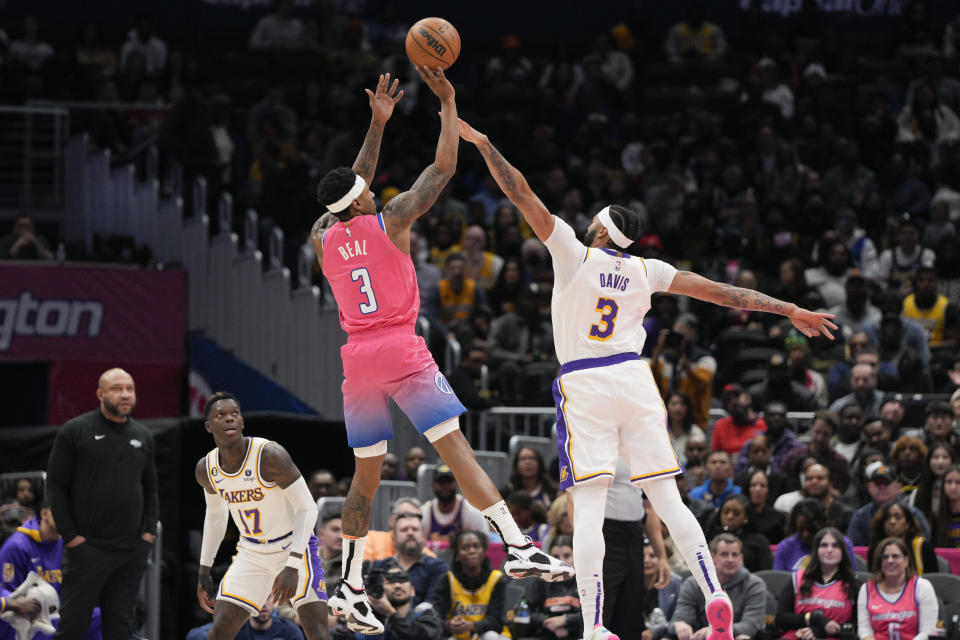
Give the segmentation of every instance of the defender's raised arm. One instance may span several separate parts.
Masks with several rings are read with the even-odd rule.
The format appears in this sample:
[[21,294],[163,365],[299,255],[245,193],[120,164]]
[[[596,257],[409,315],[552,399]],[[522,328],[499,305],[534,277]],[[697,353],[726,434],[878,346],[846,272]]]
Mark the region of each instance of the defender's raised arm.
[[552,234],[554,226],[554,219],[543,203],[531,189],[522,173],[510,164],[490,142],[487,136],[477,131],[461,119],[458,119],[460,137],[476,146],[484,158],[490,172],[504,193],[519,210],[538,238],[544,243]]

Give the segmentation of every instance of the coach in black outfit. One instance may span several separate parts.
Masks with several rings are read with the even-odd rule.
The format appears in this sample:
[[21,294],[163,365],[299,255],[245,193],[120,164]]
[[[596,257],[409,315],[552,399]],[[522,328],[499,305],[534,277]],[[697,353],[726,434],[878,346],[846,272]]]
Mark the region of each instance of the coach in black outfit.
[[101,403],[98,409],[71,419],[60,428],[55,439],[48,464],[47,490],[52,511],[65,544],[62,565],[61,620],[54,640],[72,640],[81,638],[89,626],[93,608],[100,603],[104,640],[129,640],[134,629],[134,608],[147,558],[155,540],[158,517],[158,499],[153,436],[146,427],[130,417],[136,402],[134,380],[122,369],[110,369],[100,377],[97,396]]

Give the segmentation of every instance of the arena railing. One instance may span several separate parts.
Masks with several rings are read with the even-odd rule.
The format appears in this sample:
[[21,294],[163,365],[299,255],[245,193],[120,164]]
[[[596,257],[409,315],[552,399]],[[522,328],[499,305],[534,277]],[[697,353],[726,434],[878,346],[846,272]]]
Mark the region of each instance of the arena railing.
[[502,451],[507,450],[510,437],[521,433],[527,436],[552,437],[553,427],[556,420],[556,409],[552,407],[494,407],[483,411],[471,411],[466,414],[463,424],[463,429],[466,437],[479,450]]
[[162,612],[161,607],[161,589],[163,528],[162,523],[158,521],[156,538],[148,556],[147,565],[141,585],[141,597],[146,607],[146,615],[143,627],[145,637],[150,639],[159,638]]
[[0,141],[0,201],[0,210],[7,218],[27,214],[40,222],[59,222],[63,219],[65,199],[65,153],[70,134],[70,112],[65,108],[53,106],[28,106],[0,105],[0,124],[5,134]]
[[[339,419],[343,410],[340,384],[343,372],[338,350],[345,342],[335,306],[323,300],[322,290],[311,282],[314,259],[306,247],[298,254],[302,262],[293,273],[283,264],[285,240],[279,228],[269,228],[263,252],[258,247],[264,226],[255,212],[249,209],[242,218],[242,237],[233,231],[233,203],[228,193],[221,196],[215,210],[208,211],[206,182],[200,177],[189,188],[195,214],[184,218],[183,198],[175,188],[173,197],[162,197],[156,161],[148,162],[146,180],[139,179],[132,165],[113,167],[109,150],[92,150],[88,135],[72,138],[67,149],[67,213],[64,233],[67,240],[86,243],[90,248],[94,233],[125,234],[151,247],[161,267],[183,266],[188,276],[188,330],[201,332],[246,363],[278,383],[322,415]],[[181,184],[177,168],[171,172],[173,185]],[[216,233],[212,232],[211,216],[217,217]]]

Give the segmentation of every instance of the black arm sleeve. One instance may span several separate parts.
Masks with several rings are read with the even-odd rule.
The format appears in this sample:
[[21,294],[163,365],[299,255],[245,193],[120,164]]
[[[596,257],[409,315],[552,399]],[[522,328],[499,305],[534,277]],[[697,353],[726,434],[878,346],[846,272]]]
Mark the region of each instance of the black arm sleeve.
[[150,449],[148,462],[142,474],[141,480],[144,494],[144,532],[156,535],[159,516],[159,501],[155,459],[156,447],[152,434],[147,432]]
[[440,640],[443,636],[443,623],[436,611],[431,608],[422,613],[414,619],[402,617],[395,613],[388,618],[387,625],[392,632],[393,636],[399,640]]
[[78,426],[68,422],[59,429],[55,438],[48,463],[46,489],[51,510],[59,532],[65,543],[80,535],[72,511],[70,497],[70,484],[74,473],[75,453],[75,440]]
[[445,576],[437,581],[433,598],[433,605],[442,622],[446,620],[451,607],[452,600],[451,595],[450,581],[449,576]]
[[924,568],[924,573],[933,573],[939,571],[939,567],[937,557],[934,549],[929,540],[924,539],[924,540],[921,546],[921,557]]
[[778,604],[777,613],[775,617],[774,623],[777,629],[782,631],[799,629],[807,625],[803,615],[795,613],[795,598],[796,594],[794,590],[793,581],[791,580],[784,586],[777,599]]
[[857,604],[859,593],[862,583],[859,578],[855,578],[851,585],[851,587],[849,599],[852,605],[852,628],[856,633],[858,621],[858,609]]
[[481,636],[488,631],[494,631],[499,633],[503,630],[505,623],[505,602],[506,580],[505,576],[501,576],[495,585],[488,604],[485,617],[476,623],[475,630],[477,635]]

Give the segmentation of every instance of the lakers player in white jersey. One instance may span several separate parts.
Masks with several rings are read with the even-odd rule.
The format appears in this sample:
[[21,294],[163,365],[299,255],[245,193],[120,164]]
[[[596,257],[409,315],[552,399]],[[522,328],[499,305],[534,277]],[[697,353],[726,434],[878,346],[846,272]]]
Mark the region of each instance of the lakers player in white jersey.
[[[246,621],[256,615],[272,593],[277,605],[292,602],[308,640],[328,640],[326,593],[317,540],[313,533],[317,518],[317,508],[302,476],[284,448],[272,441],[243,435],[243,419],[238,401],[231,393],[219,392],[210,396],[205,411],[205,427],[212,435],[217,446],[197,463],[196,479],[203,488],[207,506],[203,530],[198,587],[198,598],[202,607],[213,614],[213,624],[208,633],[208,640],[232,640]],[[228,517],[232,517],[240,533],[236,554],[218,589],[214,590],[210,570],[226,529]]]
[[570,489],[574,505],[574,556],[586,635],[591,640],[618,638],[602,625],[602,570],[604,550],[602,527],[607,489],[614,475],[618,456],[630,466],[631,480],[643,489],[655,512],[663,520],[706,597],[711,632],[707,640],[732,640],[732,608],[721,588],[700,525],[682,501],[672,476],[682,471],[669,439],[665,409],[648,364],[639,357],[646,336],[642,324],[653,293],[664,290],[735,308],[770,312],[787,316],[804,335],[832,337],[831,315],[811,312],[748,289],[717,283],[690,272],[680,272],[664,261],[642,259],[629,253],[642,229],[637,214],[621,206],[606,207],[598,213],[588,228],[584,246],[567,223],[549,213],[518,170],[509,164],[485,136],[459,120],[461,138],[476,145],[497,183],[551,253],[555,274],[552,307],[555,346],[562,368],[553,388],[556,402],[561,487]]

